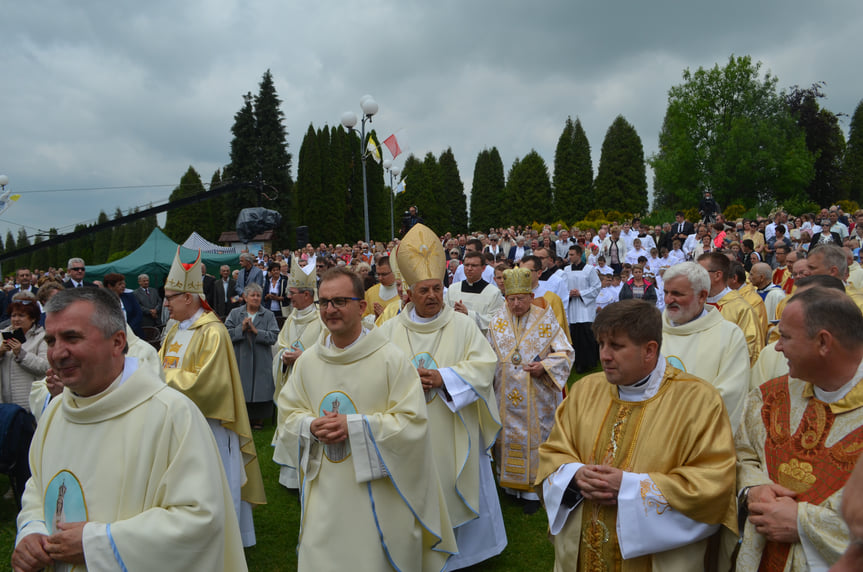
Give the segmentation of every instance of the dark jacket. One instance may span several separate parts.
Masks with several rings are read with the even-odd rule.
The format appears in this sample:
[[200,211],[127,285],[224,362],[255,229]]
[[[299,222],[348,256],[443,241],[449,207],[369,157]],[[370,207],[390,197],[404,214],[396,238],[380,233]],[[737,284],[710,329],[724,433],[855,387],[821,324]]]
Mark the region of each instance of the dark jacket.
[[[655,286],[647,280],[644,280],[645,287],[644,289],[644,293],[641,299],[655,303],[657,300],[657,295]],[[629,299],[633,298],[632,284],[634,279],[631,279],[622,285],[619,296],[619,300]]]

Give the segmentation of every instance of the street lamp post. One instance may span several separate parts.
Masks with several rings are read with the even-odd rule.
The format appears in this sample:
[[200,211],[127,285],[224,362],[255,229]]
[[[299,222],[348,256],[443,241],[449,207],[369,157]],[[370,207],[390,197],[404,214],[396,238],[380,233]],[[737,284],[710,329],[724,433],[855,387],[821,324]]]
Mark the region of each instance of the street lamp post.
[[[360,152],[362,167],[363,195],[365,242],[369,244],[370,240],[368,206],[368,199],[366,169],[366,159],[367,155],[365,145],[365,127],[367,120],[370,124],[372,118],[378,111],[379,107],[375,100],[370,95],[366,95],[361,98],[360,103],[363,114],[361,122],[360,139]],[[350,131],[353,131],[358,119],[356,114],[350,111],[344,113],[341,118],[341,122],[344,127]]]
[[395,239],[394,222],[394,199],[395,189],[393,181],[393,177],[395,177],[397,181],[400,173],[400,168],[393,165],[391,160],[388,159],[383,162],[384,169],[388,171],[389,174],[390,184],[391,222],[391,240]]

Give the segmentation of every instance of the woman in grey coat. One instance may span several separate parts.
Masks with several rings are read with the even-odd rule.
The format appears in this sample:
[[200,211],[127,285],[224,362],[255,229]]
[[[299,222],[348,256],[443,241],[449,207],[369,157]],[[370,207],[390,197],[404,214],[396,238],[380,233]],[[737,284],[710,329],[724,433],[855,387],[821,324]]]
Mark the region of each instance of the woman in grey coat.
[[262,289],[257,283],[250,283],[244,289],[245,305],[232,309],[225,322],[233,344],[240,373],[249,419],[254,429],[261,429],[264,420],[272,416],[273,408],[272,398],[275,389],[272,374],[272,347],[278,338],[279,330],[274,314],[262,306]]

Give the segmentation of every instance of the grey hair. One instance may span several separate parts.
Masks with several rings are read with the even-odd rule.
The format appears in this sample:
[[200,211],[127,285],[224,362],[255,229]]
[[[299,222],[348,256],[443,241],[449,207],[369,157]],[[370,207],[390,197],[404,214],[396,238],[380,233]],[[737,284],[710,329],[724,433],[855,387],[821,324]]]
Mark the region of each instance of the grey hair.
[[789,301],[789,306],[793,303],[802,306],[807,337],[812,340],[820,330],[826,330],[846,349],[855,349],[863,346],[863,315],[858,307],[848,295],[835,289],[816,286],[797,293]]
[[87,266],[82,258],[75,257],[68,259],[67,266],[67,270],[76,264],[80,264],[82,266]]
[[145,278],[149,280],[149,278],[148,274],[144,273],[140,274],[139,274],[137,278],[139,282],[142,278]]
[[848,267],[847,258],[844,249],[834,244],[825,244],[813,247],[809,254],[810,259],[814,256],[818,255],[822,256],[825,265],[828,269],[833,266],[837,267],[839,279],[844,279],[848,273]]
[[253,263],[257,260],[256,259],[251,253],[247,252],[244,252],[239,255],[239,259],[241,260],[245,260],[249,261]]
[[119,297],[113,292],[100,288],[69,288],[57,292],[45,305],[45,314],[52,314],[62,312],[75,302],[84,301],[92,303],[94,310],[90,317],[91,324],[98,328],[106,339],[118,332],[126,332],[126,323],[120,303]]
[[694,262],[683,262],[672,266],[667,270],[663,276],[663,280],[666,284],[675,278],[682,276],[686,277],[694,291],[697,294],[702,291],[709,292],[710,288],[710,278],[706,269],[699,264]]
[[244,289],[244,295],[249,293],[256,292],[259,294],[262,294],[262,289],[260,285],[254,282],[253,282],[246,285]]

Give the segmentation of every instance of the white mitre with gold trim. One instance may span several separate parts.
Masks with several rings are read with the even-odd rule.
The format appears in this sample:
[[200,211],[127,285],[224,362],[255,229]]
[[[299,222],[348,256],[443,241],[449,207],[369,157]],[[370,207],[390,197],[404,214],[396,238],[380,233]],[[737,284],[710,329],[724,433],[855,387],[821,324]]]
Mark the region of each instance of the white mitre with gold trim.
[[288,287],[304,289],[316,289],[317,285],[316,274],[316,256],[313,256],[308,259],[306,266],[300,266],[298,257],[292,256],[291,268],[288,280]]
[[179,245],[176,254],[164,286],[165,289],[177,292],[183,292],[203,295],[202,269],[201,266],[201,251],[198,250],[196,260],[191,263],[182,263],[180,256],[180,248]]
[[410,287],[424,280],[444,278],[446,266],[446,258],[444,249],[437,235],[428,227],[419,223],[411,228],[401,241],[395,252],[395,257],[398,269],[402,276],[405,283]]

